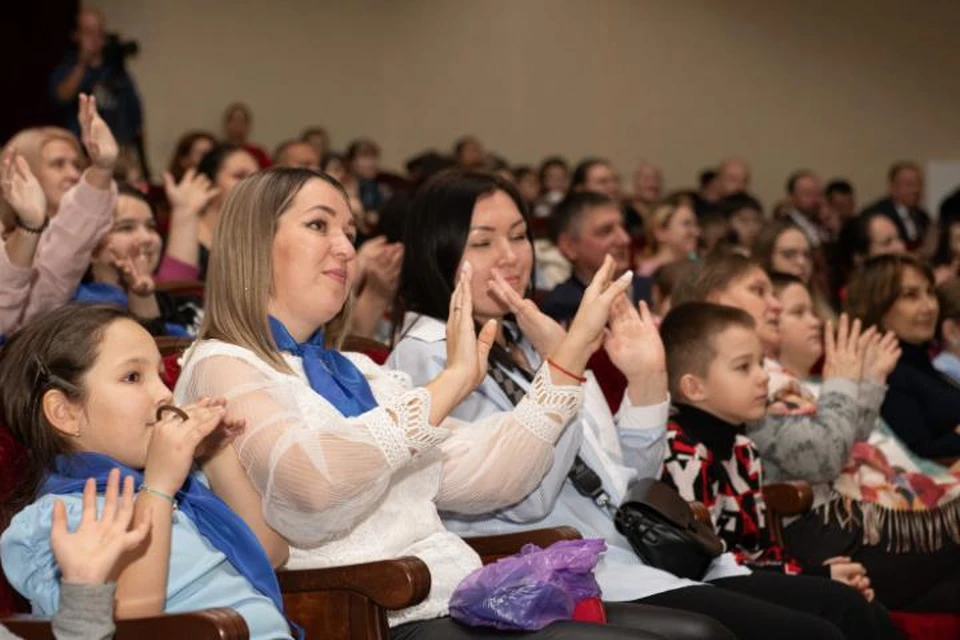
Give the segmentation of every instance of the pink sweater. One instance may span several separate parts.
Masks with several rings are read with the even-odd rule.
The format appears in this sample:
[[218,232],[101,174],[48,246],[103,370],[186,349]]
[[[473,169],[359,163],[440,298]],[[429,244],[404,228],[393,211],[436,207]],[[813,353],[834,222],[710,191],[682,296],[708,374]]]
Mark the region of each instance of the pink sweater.
[[97,189],[82,179],[64,195],[56,215],[39,241],[32,267],[21,267],[11,264],[2,243],[0,246],[0,335],[8,335],[33,317],[61,306],[71,299],[90,263],[91,256],[99,242],[112,226],[117,198],[117,189],[114,183],[109,190]]

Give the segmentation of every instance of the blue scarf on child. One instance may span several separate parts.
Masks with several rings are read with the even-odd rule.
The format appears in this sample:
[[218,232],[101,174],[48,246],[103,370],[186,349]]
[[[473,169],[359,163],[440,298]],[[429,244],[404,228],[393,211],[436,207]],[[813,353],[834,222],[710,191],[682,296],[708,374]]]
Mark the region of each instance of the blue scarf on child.
[[323,330],[318,330],[305,343],[297,343],[282,323],[270,315],[269,320],[270,330],[279,350],[301,358],[311,388],[334,406],[346,417],[356,417],[377,407],[377,402],[365,377],[351,361],[336,350],[325,348]]
[[[190,519],[204,537],[227,557],[232,566],[251,583],[255,589],[272,600],[278,610],[283,611],[283,603],[277,578],[270,561],[255,535],[238,515],[208,488],[192,476],[188,476],[185,483],[175,496],[180,512]],[[82,493],[87,478],[96,479],[98,492],[105,492],[109,472],[116,467],[120,469],[122,479],[129,475],[134,477],[135,486],[138,490],[143,481],[142,473],[134,470],[107,456],[95,453],[84,452],[57,456],[54,471],[47,474],[39,495]]]

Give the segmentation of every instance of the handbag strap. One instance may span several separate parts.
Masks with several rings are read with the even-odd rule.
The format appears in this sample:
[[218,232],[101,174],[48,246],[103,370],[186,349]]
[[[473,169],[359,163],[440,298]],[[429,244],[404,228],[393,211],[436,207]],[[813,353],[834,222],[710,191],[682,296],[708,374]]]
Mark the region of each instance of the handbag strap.
[[[602,510],[612,516],[616,513],[616,508],[608,493],[604,490],[601,477],[577,454],[567,476],[576,490],[582,495],[589,498]],[[525,390],[519,387],[514,380],[510,378],[499,363],[493,362],[489,368],[489,372],[492,378],[515,406],[525,397]],[[516,370],[528,381],[532,379],[524,369],[518,366]]]

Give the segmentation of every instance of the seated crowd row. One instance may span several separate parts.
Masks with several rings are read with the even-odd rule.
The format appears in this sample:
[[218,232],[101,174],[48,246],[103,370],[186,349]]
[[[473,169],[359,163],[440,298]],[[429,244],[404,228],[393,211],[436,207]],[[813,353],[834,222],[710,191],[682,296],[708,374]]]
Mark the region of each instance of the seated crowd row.
[[[460,536],[569,525],[609,546],[596,569],[609,624],[555,623],[530,638],[899,638],[887,610],[960,614],[960,478],[941,459],[960,455],[960,391],[953,380],[960,346],[960,284],[907,252],[910,239],[896,225],[893,251],[876,248],[870,217],[851,217],[834,238],[815,232],[788,209],[781,221],[755,225],[753,241],[738,227],[756,202],[738,190],[726,196],[747,204],[723,217],[730,226],[708,249],[700,232],[716,209],[702,193],[677,194],[645,211],[629,205],[647,232],[632,230],[622,202],[586,185],[602,160],[580,164],[568,194],[531,200],[507,177],[468,167],[423,171],[415,191],[378,204],[384,238],[358,239],[373,217],[355,215],[366,195],[311,167],[231,168],[240,151],[215,146],[180,176],[167,175],[168,230],[164,247],[148,197],[113,180],[118,149],[93,100],[82,95],[79,119],[89,166],[79,174],[80,143],[65,131],[23,131],[6,146],[1,177],[6,235],[0,263],[0,419],[26,456],[3,502],[2,565],[7,578],[40,614],[54,614],[77,582],[114,582],[117,617],[234,607],[257,639],[290,637],[275,572],[417,555],[430,567],[431,590],[422,604],[389,614],[394,638],[496,638],[500,631],[462,626],[448,617],[451,593],[481,561]],[[594,473],[609,504],[620,504],[635,479],[660,478],[687,500],[704,503],[727,549],[695,580],[644,564],[595,497],[583,495],[569,473],[574,467]],[[770,533],[761,486],[779,480],[803,480],[813,486],[814,510],[786,524],[782,546]],[[840,243],[843,227],[865,230],[869,242],[841,287],[820,274],[817,257]],[[151,333],[194,336],[172,393],[163,382],[161,358]],[[393,347],[385,365],[339,348],[348,334],[374,335],[387,325]],[[71,562],[99,535],[103,569],[86,578]],[[204,296],[162,293],[155,282],[203,279]],[[536,237],[537,207],[547,204],[545,237]]]

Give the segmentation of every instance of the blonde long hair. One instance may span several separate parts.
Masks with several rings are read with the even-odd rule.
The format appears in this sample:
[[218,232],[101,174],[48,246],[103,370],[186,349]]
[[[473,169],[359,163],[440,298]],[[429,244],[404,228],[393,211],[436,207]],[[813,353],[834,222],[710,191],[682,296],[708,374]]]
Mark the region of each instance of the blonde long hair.
[[660,247],[656,237],[656,232],[666,228],[677,211],[684,207],[694,210],[694,200],[686,191],[671,194],[656,206],[644,221],[645,233],[648,244],[644,253],[649,257],[653,257]]
[[[16,149],[18,154],[24,158],[33,174],[39,178],[42,170],[42,150],[50,142],[56,140],[62,140],[72,145],[76,150],[79,157],[83,158],[83,151],[75,135],[66,129],[50,126],[23,129],[11,138],[4,147],[0,156],[3,157],[9,149]],[[5,231],[11,229],[15,223],[15,213],[9,204],[0,194],[0,223]]]
[[[273,291],[272,241],[275,236],[280,216],[287,210],[298,193],[309,180],[318,179],[330,184],[349,202],[343,187],[330,176],[306,169],[292,168],[272,168],[252,175],[239,182],[232,190],[224,203],[211,250],[207,273],[204,321],[199,334],[199,339],[217,339],[249,349],[280,372],[293,373],[280,354],[269,328],[267,306]],[[325,338],[329,346],[340,347],[353,300],[349,299],[342,309],[325,327]]]

